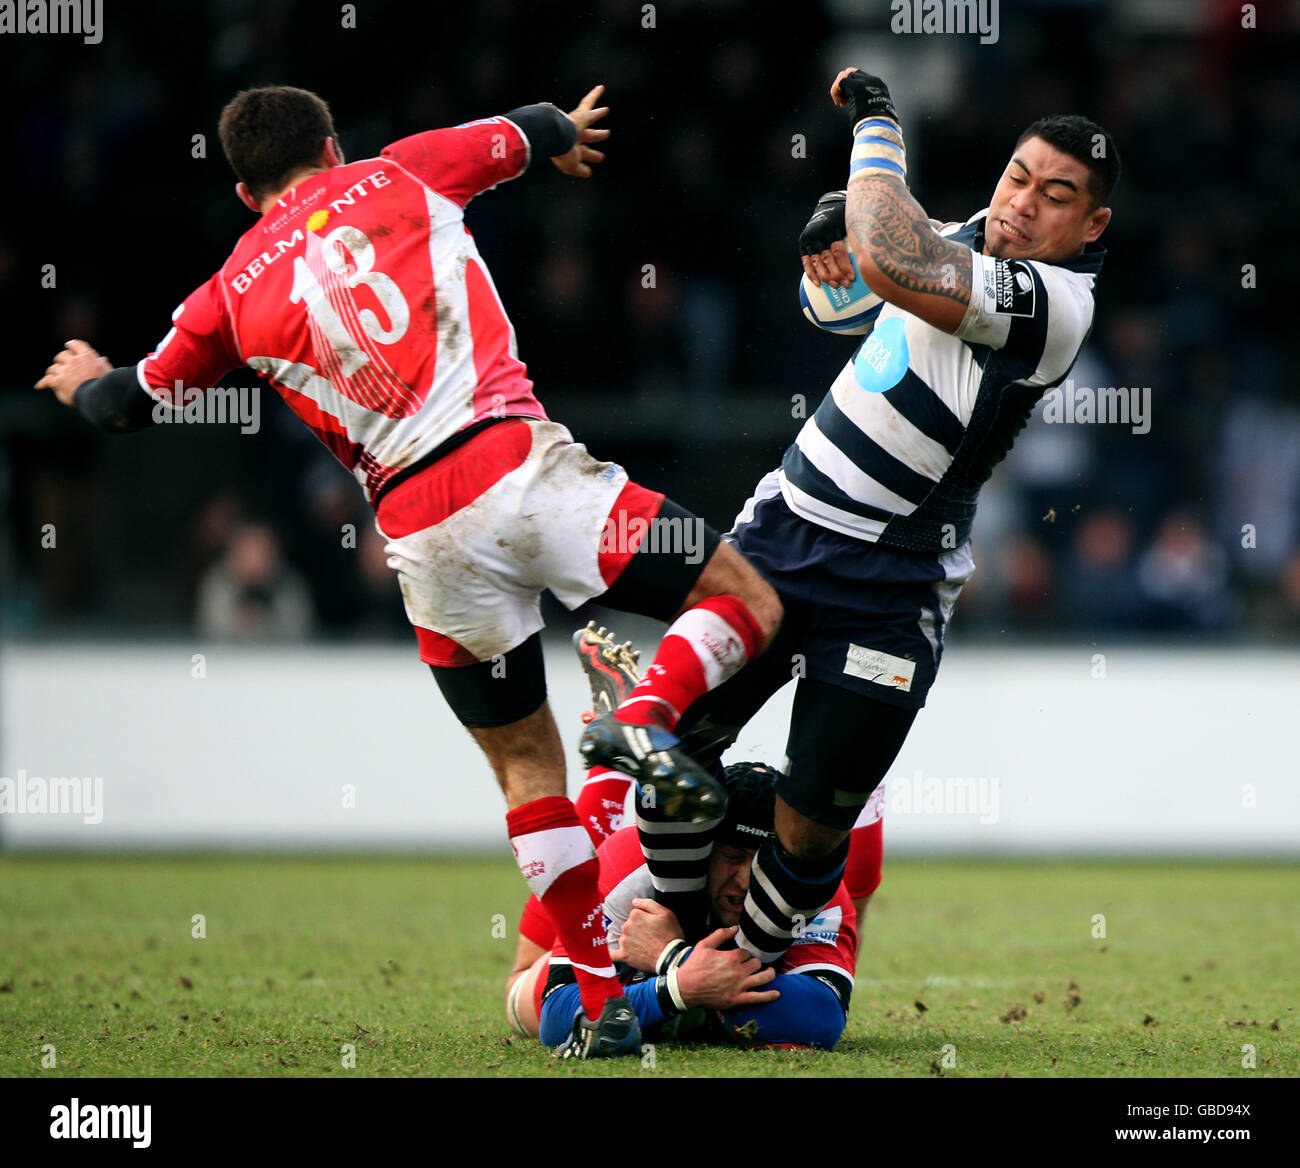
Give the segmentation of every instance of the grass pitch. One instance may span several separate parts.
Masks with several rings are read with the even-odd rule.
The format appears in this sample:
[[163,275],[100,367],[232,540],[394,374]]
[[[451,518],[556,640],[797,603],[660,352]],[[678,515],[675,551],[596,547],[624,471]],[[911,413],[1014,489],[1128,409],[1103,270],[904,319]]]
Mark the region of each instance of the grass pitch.
[[768,1076],[1295,1076],[1300,1048],[1300,871],[1293,865],[1194,863],[891,862],[868,917],[849,1025],[836,1052],[763,1052],[658,1043],[651,1059],[573,1065],[554,1060],[537,1044],[512,1035],[502,1018],[503,981],[512,959],[523,885],[508,858],[57,857],[0,857],[0,1076]]

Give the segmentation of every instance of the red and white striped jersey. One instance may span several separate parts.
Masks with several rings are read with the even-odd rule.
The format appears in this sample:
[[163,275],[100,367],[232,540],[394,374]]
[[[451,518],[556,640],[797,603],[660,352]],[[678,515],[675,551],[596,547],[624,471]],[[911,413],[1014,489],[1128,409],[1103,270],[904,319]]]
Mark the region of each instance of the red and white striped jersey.
[[372,502],[384,482],[478,419],[508,416],[546,417],[517,353],[514,331],[462,214],[472,196],[521,174],[529,162],[529,140],[511,120],[495,117],[414,135],[388,146],[379,157],[337,166],[293,186],[241,239],[218,273],[189,296],[173,314],[173,329],[136,370],[141,386],[172,404],[187,389],[210,389],[228,370],[246,364],[268,379],[292,409],[361,482]]
[[[852,979],[856,968],[857,946],[856,910],[842,881],[831,903],[804,928],[775,967],[778,974],[793,973],[815,973],[821,970],[838,973]],[[630,915],[634,898],[653,898],[653,883],[642,852],[636,826],[628,826],[621,829],[605,840],[597,850],[599,865],[598,886],[602,897],[607,937],[611,947],[616,946],[624,924]],[[557,937],[553,955],[563,959],[568,956]]]

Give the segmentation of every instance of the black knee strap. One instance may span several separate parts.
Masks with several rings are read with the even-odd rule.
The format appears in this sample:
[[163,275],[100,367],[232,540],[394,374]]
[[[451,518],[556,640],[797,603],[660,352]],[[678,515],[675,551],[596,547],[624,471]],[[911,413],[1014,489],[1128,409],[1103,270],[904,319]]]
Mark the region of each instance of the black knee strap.
[[540,634],[535,633],[519,646],[490,660],[459,667],[430,665],[433,675],[445,699],[461,723],[468,727],[491,728],[510,724],[528,716],[541,707],[547,696]]
[[722,540],[720,535],[705,522],[666,498],[660,511],[651,522],[651,528],[611,587],[597,599],[601,605],[670,622],[684,603]]

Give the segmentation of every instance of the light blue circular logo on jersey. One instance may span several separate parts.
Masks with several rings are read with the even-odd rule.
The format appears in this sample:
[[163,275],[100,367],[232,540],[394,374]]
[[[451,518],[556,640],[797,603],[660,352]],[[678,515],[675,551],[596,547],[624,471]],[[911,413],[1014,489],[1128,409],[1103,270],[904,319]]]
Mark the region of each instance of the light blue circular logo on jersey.
[[908,369],[909,355],[903,317],[894,316],[878,324],[859,349],[854,360],[855,377],[860,386],[869,392],[885,392],[899,383]]

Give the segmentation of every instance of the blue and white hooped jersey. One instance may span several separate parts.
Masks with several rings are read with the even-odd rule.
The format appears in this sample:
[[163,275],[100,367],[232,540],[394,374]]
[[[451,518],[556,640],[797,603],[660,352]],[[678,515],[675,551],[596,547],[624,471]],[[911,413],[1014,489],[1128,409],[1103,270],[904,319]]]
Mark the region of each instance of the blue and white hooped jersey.
[[908,550],[937,554],[962,546],[970,536],[979,490],[1027,422],[1039,397],[1065,379],[1090,331],[1093,318],[1093,287],[1106,250],[1094,242],[1079,256],[1059,264],[982,256],[985,209],[962,225],[952,225],[941,234],[970,246],[973,258],[972,302],[957,332],[950,335],[892,304],[883,305],[874,327],[784,455],[778,479],[787,506],[807,520],[850,536]]

